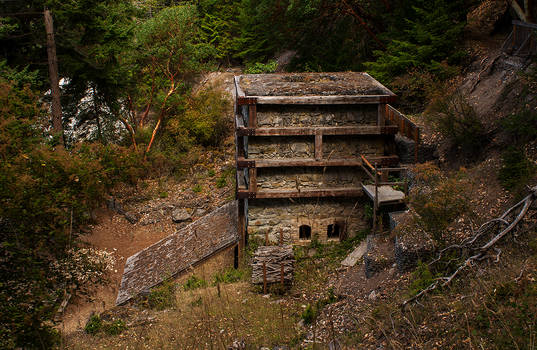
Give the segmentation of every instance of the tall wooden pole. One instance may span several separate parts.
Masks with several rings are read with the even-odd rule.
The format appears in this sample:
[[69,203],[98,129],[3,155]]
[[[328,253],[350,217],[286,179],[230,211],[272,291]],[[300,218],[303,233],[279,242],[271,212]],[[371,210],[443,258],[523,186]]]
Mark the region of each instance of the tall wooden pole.
[[54,35],[53,19],[49,10],[45,10],[44,13],[45,26],[47,37],[47,49],[49,73],[51,87],[52,101],[52,121],[54,134],[59,136],[59,142],[63,145],[63,138],[62,111],[60,97],[60,93],[58,71],[58,65]]

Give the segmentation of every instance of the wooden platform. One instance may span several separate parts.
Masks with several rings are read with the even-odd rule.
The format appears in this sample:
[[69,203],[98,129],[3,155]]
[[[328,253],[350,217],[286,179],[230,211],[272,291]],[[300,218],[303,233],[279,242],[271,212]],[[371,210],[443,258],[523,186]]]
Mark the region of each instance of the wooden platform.
[[[379,206],[390,204],[395,204],[404,202],[405,196],[404,192],[393,189],[391,186],[379,186],[378,189],[378,198],[377,198]],[[375,199],[375,185],[362,185],[365,194],[373,200]]]

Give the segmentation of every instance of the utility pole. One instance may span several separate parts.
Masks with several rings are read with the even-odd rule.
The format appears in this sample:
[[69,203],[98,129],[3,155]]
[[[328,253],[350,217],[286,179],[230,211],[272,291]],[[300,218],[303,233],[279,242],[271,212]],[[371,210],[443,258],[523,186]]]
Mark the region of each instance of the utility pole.
[[62,111],[60,97],[60,93],[58,73],[58,65],[54,35],[53,19],[49,10],[45,9],[44,14],[45,26],[47,37],[47,49],[49,73],[51,87],[52,101],[52,117],[53,131],[55,135],[59,136],[59,141],[62,146],[64,143],[64,138],[62,120]]

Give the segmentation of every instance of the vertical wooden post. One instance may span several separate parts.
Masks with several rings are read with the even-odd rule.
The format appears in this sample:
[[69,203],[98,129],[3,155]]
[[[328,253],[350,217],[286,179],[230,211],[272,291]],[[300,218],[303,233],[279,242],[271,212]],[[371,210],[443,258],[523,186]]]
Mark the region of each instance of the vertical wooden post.
[[417,165],[418,161],[418,157],[419,139],[419,130],[420,129],[416,128],[414,133],[415,149],[415,162]]
[[284,287],[284,264],[282,261],[280,264],[281,269],[280,272],[281,282],[281,286]]
[[266,266],[266,262],[263,262],[263,288],[264,294],[267,294],[267,285]]
[[279,242],[280,246],[283,245],[283,230],[284,229],[280,228],[280,238]]
[[256,128],[257,126],[257,105],[255,104],[252,104],[248,105],[248,127],[251,128]]
[[269,244],[268,231],[265,231],[265,246],[268,246]]
[[378,107],[378,126],[380,127],[385,126],[385,119],[386,109],[387,104],[379,104]]
[[249,192],[257,192],[257,169],[255,168],[250,168],[248,169],[249,173]]
[[52,112],[52,121],[54,133],[59,136],[59,142],[63,145],[63,138],[62,111],[60,97],[60,93],[58,71],[58,65],[54,35],[53,19],[49,10],[44,10],[44,17],[47,39],[47,45],[48,65],[52,99],[52,104],[51,108]]
[[245,249],[246,241],[246,231],[245,208],[245,199],[238,199],[238,226],[239,236],[240,242],[239,240],[238,255],[238,264],[240,265],[242,262],[242,255]]
[[375,182],[374,186],[375,190],[374,194],[373,219],[373,233],[377,232],[376,231],[377,212],[378,200],[378,179],[377,164],[375,163],[374,173],[375,175]]
[[315,141],[314,145],[315,159],[317,160],[321,160],[323,156],[322,147],[323,147],[322,142],[323,144],[323,138],[322,134],[320,130],[316,130],[315,135]]

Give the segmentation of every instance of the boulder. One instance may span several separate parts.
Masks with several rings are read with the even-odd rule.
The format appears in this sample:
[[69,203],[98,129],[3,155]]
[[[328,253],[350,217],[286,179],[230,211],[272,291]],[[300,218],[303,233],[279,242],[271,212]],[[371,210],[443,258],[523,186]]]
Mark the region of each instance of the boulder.
[[178,208],[174,210],[173,211],[171,216],[173,222],[178,223],[189,221],[193,218],[192,217],[191,215],[186,209],[182,208]]

